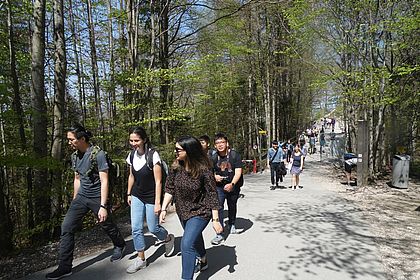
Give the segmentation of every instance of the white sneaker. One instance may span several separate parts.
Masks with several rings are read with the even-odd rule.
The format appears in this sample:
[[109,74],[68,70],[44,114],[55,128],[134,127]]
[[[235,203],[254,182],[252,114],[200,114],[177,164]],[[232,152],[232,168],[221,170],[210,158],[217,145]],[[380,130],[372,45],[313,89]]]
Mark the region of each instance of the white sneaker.
[[218,234],[219,235],[215,235],[217,236],[211,240],[211,243],[214,245],[220,245],[223,241],[224,240],[223,236]]
[[131,265],[127,268],[126,272],[130,274],[134,273],[141,269],[146,267],[146,260],[143,261],[141,258],[137,257],[136,258]]
[[237,234],[238,232],[235,226],[236,225],[231,225],[230,228],[230,234]]

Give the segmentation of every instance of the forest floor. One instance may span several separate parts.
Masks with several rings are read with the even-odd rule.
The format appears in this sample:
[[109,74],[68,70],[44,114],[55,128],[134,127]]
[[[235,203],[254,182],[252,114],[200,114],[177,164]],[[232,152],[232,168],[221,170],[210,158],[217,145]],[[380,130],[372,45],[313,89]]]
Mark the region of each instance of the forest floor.
[[[376,239],[381,260],[388,280],[420,280],[420,221],[420,181],[411,178],[408,189],[396,189],[388,186],[389,178],[385,178],[366,188],[354,191],[345,191],[345,185],[340,185],[338,181],[344,181],[344,172],[332,162],[325,161],[319,165],[326,169],[333,170],[325,179],[337,182],[337,192],[349,201],[353,202],[361,208],[366,218],[370,221],[372,234]],[[57,264],[58,252],[58,242],[53,242],[40,248],[29,248],[9,257],[0,259],[0,279],[16,279]],[[107,249],[111,246],[109,239],[102,231],[98,225],[78,234],[76,238],[75,259],[84,256]],[[124,237],[131,236],[129,213],[127,210],[121,210],[117,218],[119,227]]]

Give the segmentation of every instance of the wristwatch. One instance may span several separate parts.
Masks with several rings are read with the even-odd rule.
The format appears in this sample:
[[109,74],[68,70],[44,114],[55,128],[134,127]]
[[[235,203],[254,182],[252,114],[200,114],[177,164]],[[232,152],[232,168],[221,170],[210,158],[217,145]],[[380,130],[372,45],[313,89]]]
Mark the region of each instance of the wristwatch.
[[235,185],[235,183],[231,182],[233,188]]

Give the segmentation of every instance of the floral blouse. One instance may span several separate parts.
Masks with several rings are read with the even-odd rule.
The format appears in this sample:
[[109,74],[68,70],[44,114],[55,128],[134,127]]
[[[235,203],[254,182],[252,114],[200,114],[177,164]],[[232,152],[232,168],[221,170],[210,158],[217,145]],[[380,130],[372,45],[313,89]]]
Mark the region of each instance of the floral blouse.
[[201,176],[197,179],[192,177],[191,174],[184,169],[174,171],[170,170],[164,191],[172,195],[175,201],[177,213],[181,220],[185,221],[195,216],[199,216],[209,220],[212,214],[212,210],[219,210],[219,204],[214,176],[210,169],[203,172]]

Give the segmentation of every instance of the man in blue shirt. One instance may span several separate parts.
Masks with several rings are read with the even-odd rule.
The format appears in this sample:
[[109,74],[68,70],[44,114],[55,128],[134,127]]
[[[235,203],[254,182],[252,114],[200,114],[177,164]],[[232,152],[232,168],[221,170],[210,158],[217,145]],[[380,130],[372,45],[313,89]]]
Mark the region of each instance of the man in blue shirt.
[[278,187],[279,187],[278,182],[283,182],[283,168],[285,171],[284,160],[284,155],[283,150],[279,148],[279,144],[276,140],[272,142],[272,146],[268,151],[268,156],[271,174],[271,181],[272,187],[271,185],[270,189],[273,190]]

